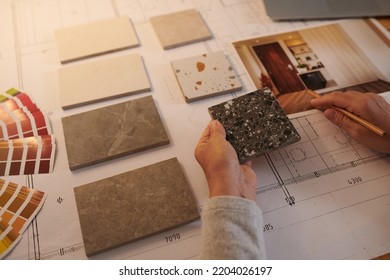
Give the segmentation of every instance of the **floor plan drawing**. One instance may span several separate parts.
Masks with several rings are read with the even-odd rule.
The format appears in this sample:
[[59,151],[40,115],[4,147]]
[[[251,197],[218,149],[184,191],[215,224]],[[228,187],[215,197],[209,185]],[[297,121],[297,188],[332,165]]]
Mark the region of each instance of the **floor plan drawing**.
[[[335,219],[335,223],[328,221],[319,228],[332,227],[341,222],[343,228],[354,233],[353,224],[358,222],[363,226],[369,226],[373,232],[377,227],[381,228],[384,224],[377,224],[389,210],[390,192],[389,184],[385,182],[390,178],[390,159],[389,155],[375,153],[353,140],[349,135],[326,120],[321,112],[315,111],[292,119],[302,138],[299,143],[277,150],[254,162],[259,180],[258,193],[258,203],[263,211],[265,223],[266,240],[278,240],[275,244],[271,241],[267,242],[269,258],[290,258],[273,246],[282,241],[276,238],[281,238],[291,246],[295,246],[292,241],[296,238],[300,240],[303,246],[312,246],[308,242],[312,242],[319,233],[322,241],[327,245],[324,258],[333,258],[338,254],[346,254],[341,258],[362,258],[364,254],[368,255],[373,253],[361,246],[360,242],[370,242],[374,241],[367,235],[361,240],[352,239],[347,242],[356,246],[353,253],[346,253],[332,243],[337,242],[345,243],[344,237],[329,236],[317,228],[318,224],[327,219]],[[317,254],[296,250],[290,250],[291,258],[303,259],[308,258],[320,258]],[[381,209],[379,214],[368,207],[365,216],[367,220],[358,221],[359,209],[377,203],[376,209]],[[382,244],[383,248],[388,246],[388,238]],[[302,232],[305,226],[311,227]],[[355,220],[350,221],[352,215]],[[305,233],[301,237],[298,233]],[[387,228],[390,224],[386,222]]]

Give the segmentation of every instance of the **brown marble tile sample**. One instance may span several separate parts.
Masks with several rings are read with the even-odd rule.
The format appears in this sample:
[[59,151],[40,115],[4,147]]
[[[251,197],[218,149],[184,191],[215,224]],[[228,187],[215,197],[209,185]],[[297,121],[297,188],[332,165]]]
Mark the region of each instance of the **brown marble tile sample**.
[[212,34],[200,14],[194,9],[187,10],[159,16],[151,17],[150,21],[161,44],[164,50],[177,47],[188,44],[206,40],[211,38]]
[[194,221],[200,218],[195,198],[188,184],[177,158],[173,158],[101,180],[77,187],[74,190],[84,243],[87,256],[91,256],[119,246],[151,236]]
[[226,134],[226,138],[232,145],[236,151],[240,162],[244,162],[287,145],[298,142],[301,138],[294,126],[285,113],[272,93],[267,87],[263,89],[255,91],[209,108],[209,112],[213,119],[219,120],[225,128]]
[[72,171],[80,168],[149,149],[167,144],[169,140],[152,97],[147,95],[146,97],[141,98],[89,111],[63,118],[62,121],[69,166]]

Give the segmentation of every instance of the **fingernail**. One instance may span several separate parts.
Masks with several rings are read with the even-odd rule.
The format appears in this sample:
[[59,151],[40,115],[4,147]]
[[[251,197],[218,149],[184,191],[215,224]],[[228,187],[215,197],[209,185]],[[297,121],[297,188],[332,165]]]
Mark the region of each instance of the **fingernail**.
[[314,107],[318,104],[319,100],[316,98],[310,100],[311,105],[315,106]]
[[220,124],[218,120],[213,120],[211,123],[211,127],[214,128],[220,127],[219,126]]

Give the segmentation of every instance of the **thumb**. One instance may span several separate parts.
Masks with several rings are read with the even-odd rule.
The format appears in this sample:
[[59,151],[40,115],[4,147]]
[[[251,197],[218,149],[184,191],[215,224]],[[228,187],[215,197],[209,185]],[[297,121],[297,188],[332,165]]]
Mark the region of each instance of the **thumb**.
[[226,137],[226,133],[224,128],[221,123],[217,120],[212,120],[211,124],[211,133],[210,137],[212,138],[217,137],[222,137],[224,140]]

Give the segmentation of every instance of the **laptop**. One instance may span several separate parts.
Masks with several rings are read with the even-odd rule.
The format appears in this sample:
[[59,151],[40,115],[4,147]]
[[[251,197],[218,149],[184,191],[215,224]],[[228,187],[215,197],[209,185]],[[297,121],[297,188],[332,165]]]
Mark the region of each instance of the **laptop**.
[[274,20],[288,20],[311,19],[320,19],[343,18],[363,17],[384,16],[390,16],[390,0],[263,0],[268,16]]

